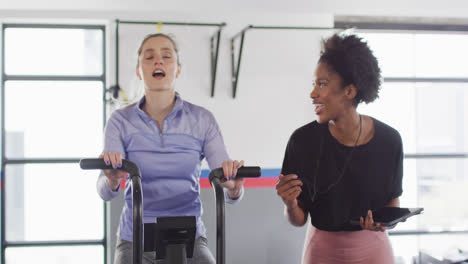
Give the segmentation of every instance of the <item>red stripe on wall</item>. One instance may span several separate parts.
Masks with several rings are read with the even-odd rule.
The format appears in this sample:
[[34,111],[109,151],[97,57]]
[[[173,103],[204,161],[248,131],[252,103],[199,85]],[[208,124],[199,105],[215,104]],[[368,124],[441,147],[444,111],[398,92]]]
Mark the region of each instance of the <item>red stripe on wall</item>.
[[200,178],[199,183],[200,181],[200,187],[203,188],[212,188],[208,178]]
[[274,187],[276,184],[278,179],[275,177],[266,177],[262,178],[246,179],[245,178],[244,187],[249,188],[265,188]]
[[[265,177],[263,178],[259,178],[245,179],[244,186],[246,188],[266,188],[273,187],[275,186],[277,182],[277,178],[275,177]],[[200,187],[203,188],[212,188],[208,178],[200,178]],[[120,189],[123,190],[125,189],[125,185],[126,179],[122,179]]]
[[[278,179],[275,177],[266,177],[264,178],[245,179],[244,186],[246,188],[265,188],[274,187],[276,184]],[[203,188],[212,188],[207,178],[201,178],[200,181],[200,187]]]

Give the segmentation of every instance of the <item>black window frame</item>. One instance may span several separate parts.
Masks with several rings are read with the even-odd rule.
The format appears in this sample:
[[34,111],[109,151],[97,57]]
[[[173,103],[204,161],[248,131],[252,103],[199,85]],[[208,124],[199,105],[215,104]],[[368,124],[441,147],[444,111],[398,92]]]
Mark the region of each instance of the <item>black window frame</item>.
[[[5,145],[6,141],[5,118],[5,83],[12,80],[21,81],[102,81],[102,90],[103,106],[102,112],[103,116],[103,128],[105,125],[107,113],[106,112],[106,80],[107,73],[106,68],[106,52],[107,48],[106,39],[106,25],[69,24],[40,24],[18,23],[2,23],[1,42],[1,92],[0,96],[1,142],[1,185],[0,189],[1,195],[0,199],[1,215],[0,221],[1,225],[1,249],[0,264],[6,264],[5,253],[5,249],[9,247],[65,246],[95,245],[99,245],[103,246],[103,264],[107,263],[107,255],[108,251],[107,242],[107,231],[108,227],[107,220],[107,205],[103,200],[103,239],[93,240],[71,240],[49,241],[17,242],[6,242],[5,204],[6,190],[5,177],[7,165],[16,164],[63,164],[78,163],[81,157],[63,158],[42,158],[8,159],[6,156],[6,150]],[[100,75],[87,75],[69,76],[59,75],[55,76],[47,75],[8,75],[5,71],[5,30],[8,28],[32,28],[65,29],[93,29],[102,31],[102,71]]]

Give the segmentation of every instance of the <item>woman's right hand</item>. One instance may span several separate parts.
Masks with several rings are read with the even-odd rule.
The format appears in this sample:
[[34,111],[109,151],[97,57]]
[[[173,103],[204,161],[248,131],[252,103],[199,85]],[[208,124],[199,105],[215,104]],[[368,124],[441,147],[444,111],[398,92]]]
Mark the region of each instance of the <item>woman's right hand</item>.
[[288,208],[296,208],[298,205],[297,197],[299,196],[302,191],[301,187],[303,184],[301,180],[299,180],[297,174],[290,174],[285,176],[280,173],[276,187],[277,193],[283,200],[283,201]]
[[99,158],[103,158],[105,162],[107,165],[111,165],[115,169],[111,170],[103,170],[104,173],[107,178],[107,183],[112,190],[117,190],[120,185],[121,179],[127,177],[127,172],[117,169],[122,167],[122,158],[121,153],[117,152],[105,152],[99,156]]

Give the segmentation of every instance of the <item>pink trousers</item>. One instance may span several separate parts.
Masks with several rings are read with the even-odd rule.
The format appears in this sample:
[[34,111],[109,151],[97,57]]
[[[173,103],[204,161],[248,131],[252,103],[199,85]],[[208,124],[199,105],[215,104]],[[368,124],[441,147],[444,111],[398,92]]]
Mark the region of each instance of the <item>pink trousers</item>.
[[305,243],[303,259],[303,264],[394,264],[394,259],[391,245],[388,236],[386,232],[376,232],[367,230],[350,232],[328,232],[317,229],[310,225]]

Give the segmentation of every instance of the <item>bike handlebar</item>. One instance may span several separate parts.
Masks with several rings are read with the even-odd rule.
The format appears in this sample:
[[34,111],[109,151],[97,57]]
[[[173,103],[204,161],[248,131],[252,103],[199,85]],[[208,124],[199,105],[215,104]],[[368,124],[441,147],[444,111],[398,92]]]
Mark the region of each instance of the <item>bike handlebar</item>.
[[[122,167],[118,168],[129,173],[132,185],[131,184],[132,189],[133,217],[133,241],[138,241],[133,244],[133,264],[142,264],[143,249],[142,243],[143,233],[143,202],[141,180],[141,174],[139,169],[137,165],[130,161],[123,159],[122,162]],[[109,169],[114,169],[111,165],[107,165],[102,158],[100,159],[80,159],[80,165],[81,169],[87,170],[98,169],[104,170]]]
[[[107,165],[102,158],[100,159],[81,159],[80,161],[80,165],[81,169],[87,170],[96,169],[104,170],[107,169],[114,169],[111,164]],[[122,167],[116,169],[119,169],[127,172],[132,176],[141,176],[140,170],[136,164],[130,161],[123,159],[122,162]]]
[[[236,176],[237,177],[249,178],[258,177],[261,175],[261,168],[257,166],[254,166],[250,167],[242,167],[238,169]],[[211,183],[215,177],[216,178],[220,179],[224,177],[224,173],[222,168],[219,168],[212,170],[209,175],[209,179]]]

